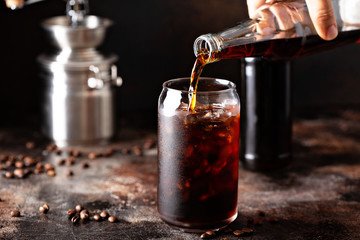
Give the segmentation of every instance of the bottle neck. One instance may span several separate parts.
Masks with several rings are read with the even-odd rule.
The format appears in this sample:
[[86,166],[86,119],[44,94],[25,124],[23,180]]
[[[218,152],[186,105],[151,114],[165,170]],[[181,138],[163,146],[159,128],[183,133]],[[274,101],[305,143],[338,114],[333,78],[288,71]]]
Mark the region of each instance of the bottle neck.
[[200,54],[204,54],[204,53],[208,55],[207,62],[208,63],[216,62],[216,61],[220,60],[217,53],[221,52],[223,49],[223,41],[221,37],[219,35],[215,34],[205,34],[200,36],[195,40],[194,45],[194,53],[197,58]]

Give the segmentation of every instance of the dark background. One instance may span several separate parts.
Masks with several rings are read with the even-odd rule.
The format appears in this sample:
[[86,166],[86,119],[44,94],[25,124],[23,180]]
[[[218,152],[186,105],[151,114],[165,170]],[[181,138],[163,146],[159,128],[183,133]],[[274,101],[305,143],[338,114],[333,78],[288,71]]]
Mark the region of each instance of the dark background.
[[[157,99],[161,90],[161,84],[168,79],[189,76],[195,59],[192,48],[193,42],[197,36],[210,32],[216,32],[232,26],[248,16],[245,0],[170,0],[134,0],[130,1],[108,0],[90,0],[90,14],[110,18],[115,22],[101,50],[116,53],[119,57],[117,64],[120,76],[124,78],[124,84],[118,91],[118,112],[120,116],[119,124],[129,127],[156,128]],[[5,127],[9,125],[40,124],[39,116],[41,103],[39,96],[42,90],[36,58],[40,54],[49,46],[40,27],[41,20],[65,13],[65,0],[49,0],[28,6],[21,10],[13,11],[6,8],[4,2],[0,0],[0,116],[0,127]],[[360,105],[360,69],[359,65],[360,45],[352,45],[295,60],[293,66],[294,112],[310,108],[346,107]],[[225,60],[205,67],[203,75],[228,79],[240,85],[240,60]]]

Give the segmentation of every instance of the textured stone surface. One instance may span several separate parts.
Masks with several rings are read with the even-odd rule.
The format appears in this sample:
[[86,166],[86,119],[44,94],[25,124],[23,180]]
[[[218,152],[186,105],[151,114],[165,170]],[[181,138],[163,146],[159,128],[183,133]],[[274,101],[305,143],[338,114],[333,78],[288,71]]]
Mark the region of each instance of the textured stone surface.
[[[62,157],[51,153],[45,157],[44,162],[54,163],[57,174],[54,178],[44,174],[38,175],[31,175],[25,179],[0,179],[0,239],[200,239],[200,234],[182,233],[167,226],[159,219],[156,210],[156,192],[157,174],[156,149],[144,151],[144,156],[125,155],[118,151],[110,157],[88,160],[86,156],[78,158],[74,166],[56,166],[57,161]],[[240,169],[239,190],[239,217],[230,228],[239,229],[246,224],[245,218],[249,216],[258,219],[257,210],[264,210],[263,224],[258,226],[250,225],[255,231],[253,235],[241,239],[360,239],[360,207],[360,112],[348,110],[334,112],[309,119],[296,120],[294,124],[294,163],[287,169],[278,173],[266,174],[257,173]],[[0,153],[40,155],[45,145],[37,134],[28,130],[8,129],[0,131]],[[92,213],[97,210],[106,210],[119,219],[118,223],[98,222],[91,221],[84,224],[73,225],[67,218],[66,211],[80,203]],[[154,133],[129,131],[110,146],[118,150],[136,145],[142,146],[146,139],[156,137]],[[239,239],[230,233],[221,232],[214,239]],[[33,139],[38,147],[32,150],[26,150],[25,142]],[[47,215],[40,214],[39,209],[45,202],[51,207]],[[21,210],[21,218],[10,218],[10,211],[14,209]],[[81,148],[85,152],[106,150],[107,147]],[[74,177],[66,177],[65,173],[68,168],[74,171]],[[82,170],[81,163],[85,161],[89,162],[90,167]],[[269,223],[270,216],[278,218],[278,223]]]

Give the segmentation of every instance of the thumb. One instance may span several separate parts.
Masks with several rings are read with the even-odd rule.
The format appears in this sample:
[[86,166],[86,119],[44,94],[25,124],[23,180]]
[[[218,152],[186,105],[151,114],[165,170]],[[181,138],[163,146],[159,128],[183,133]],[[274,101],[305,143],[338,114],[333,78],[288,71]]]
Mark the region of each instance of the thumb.
[[319,36],[325,40],[330,40],[334,39],[337,35],[338,33],[335,16],[331,0],[306,0],[306,1],[309,11],[310,16],[314,24],[314,26]]

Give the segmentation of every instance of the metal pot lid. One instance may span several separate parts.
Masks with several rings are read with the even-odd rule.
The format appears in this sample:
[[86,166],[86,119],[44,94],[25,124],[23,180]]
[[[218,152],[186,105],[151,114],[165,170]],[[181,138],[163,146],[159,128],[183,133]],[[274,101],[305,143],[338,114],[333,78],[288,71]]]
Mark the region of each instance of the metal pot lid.
[[62,68],[66,70],[77,70],[88,69],[92,65],[97,65],[95,66],[104,65],[109,66],[113,63],[117,61],[118,57],[114,54],[100,54],[96,52],[93,57],[88,55],[87,57],[82,56],[80,57],[76,55],[71,57],[68,56],[64,57],[65,54],[63,50],[61,53],[56,55],[42,54],[38,57],[38,60],[41,64],[50,69],[54,66]]

